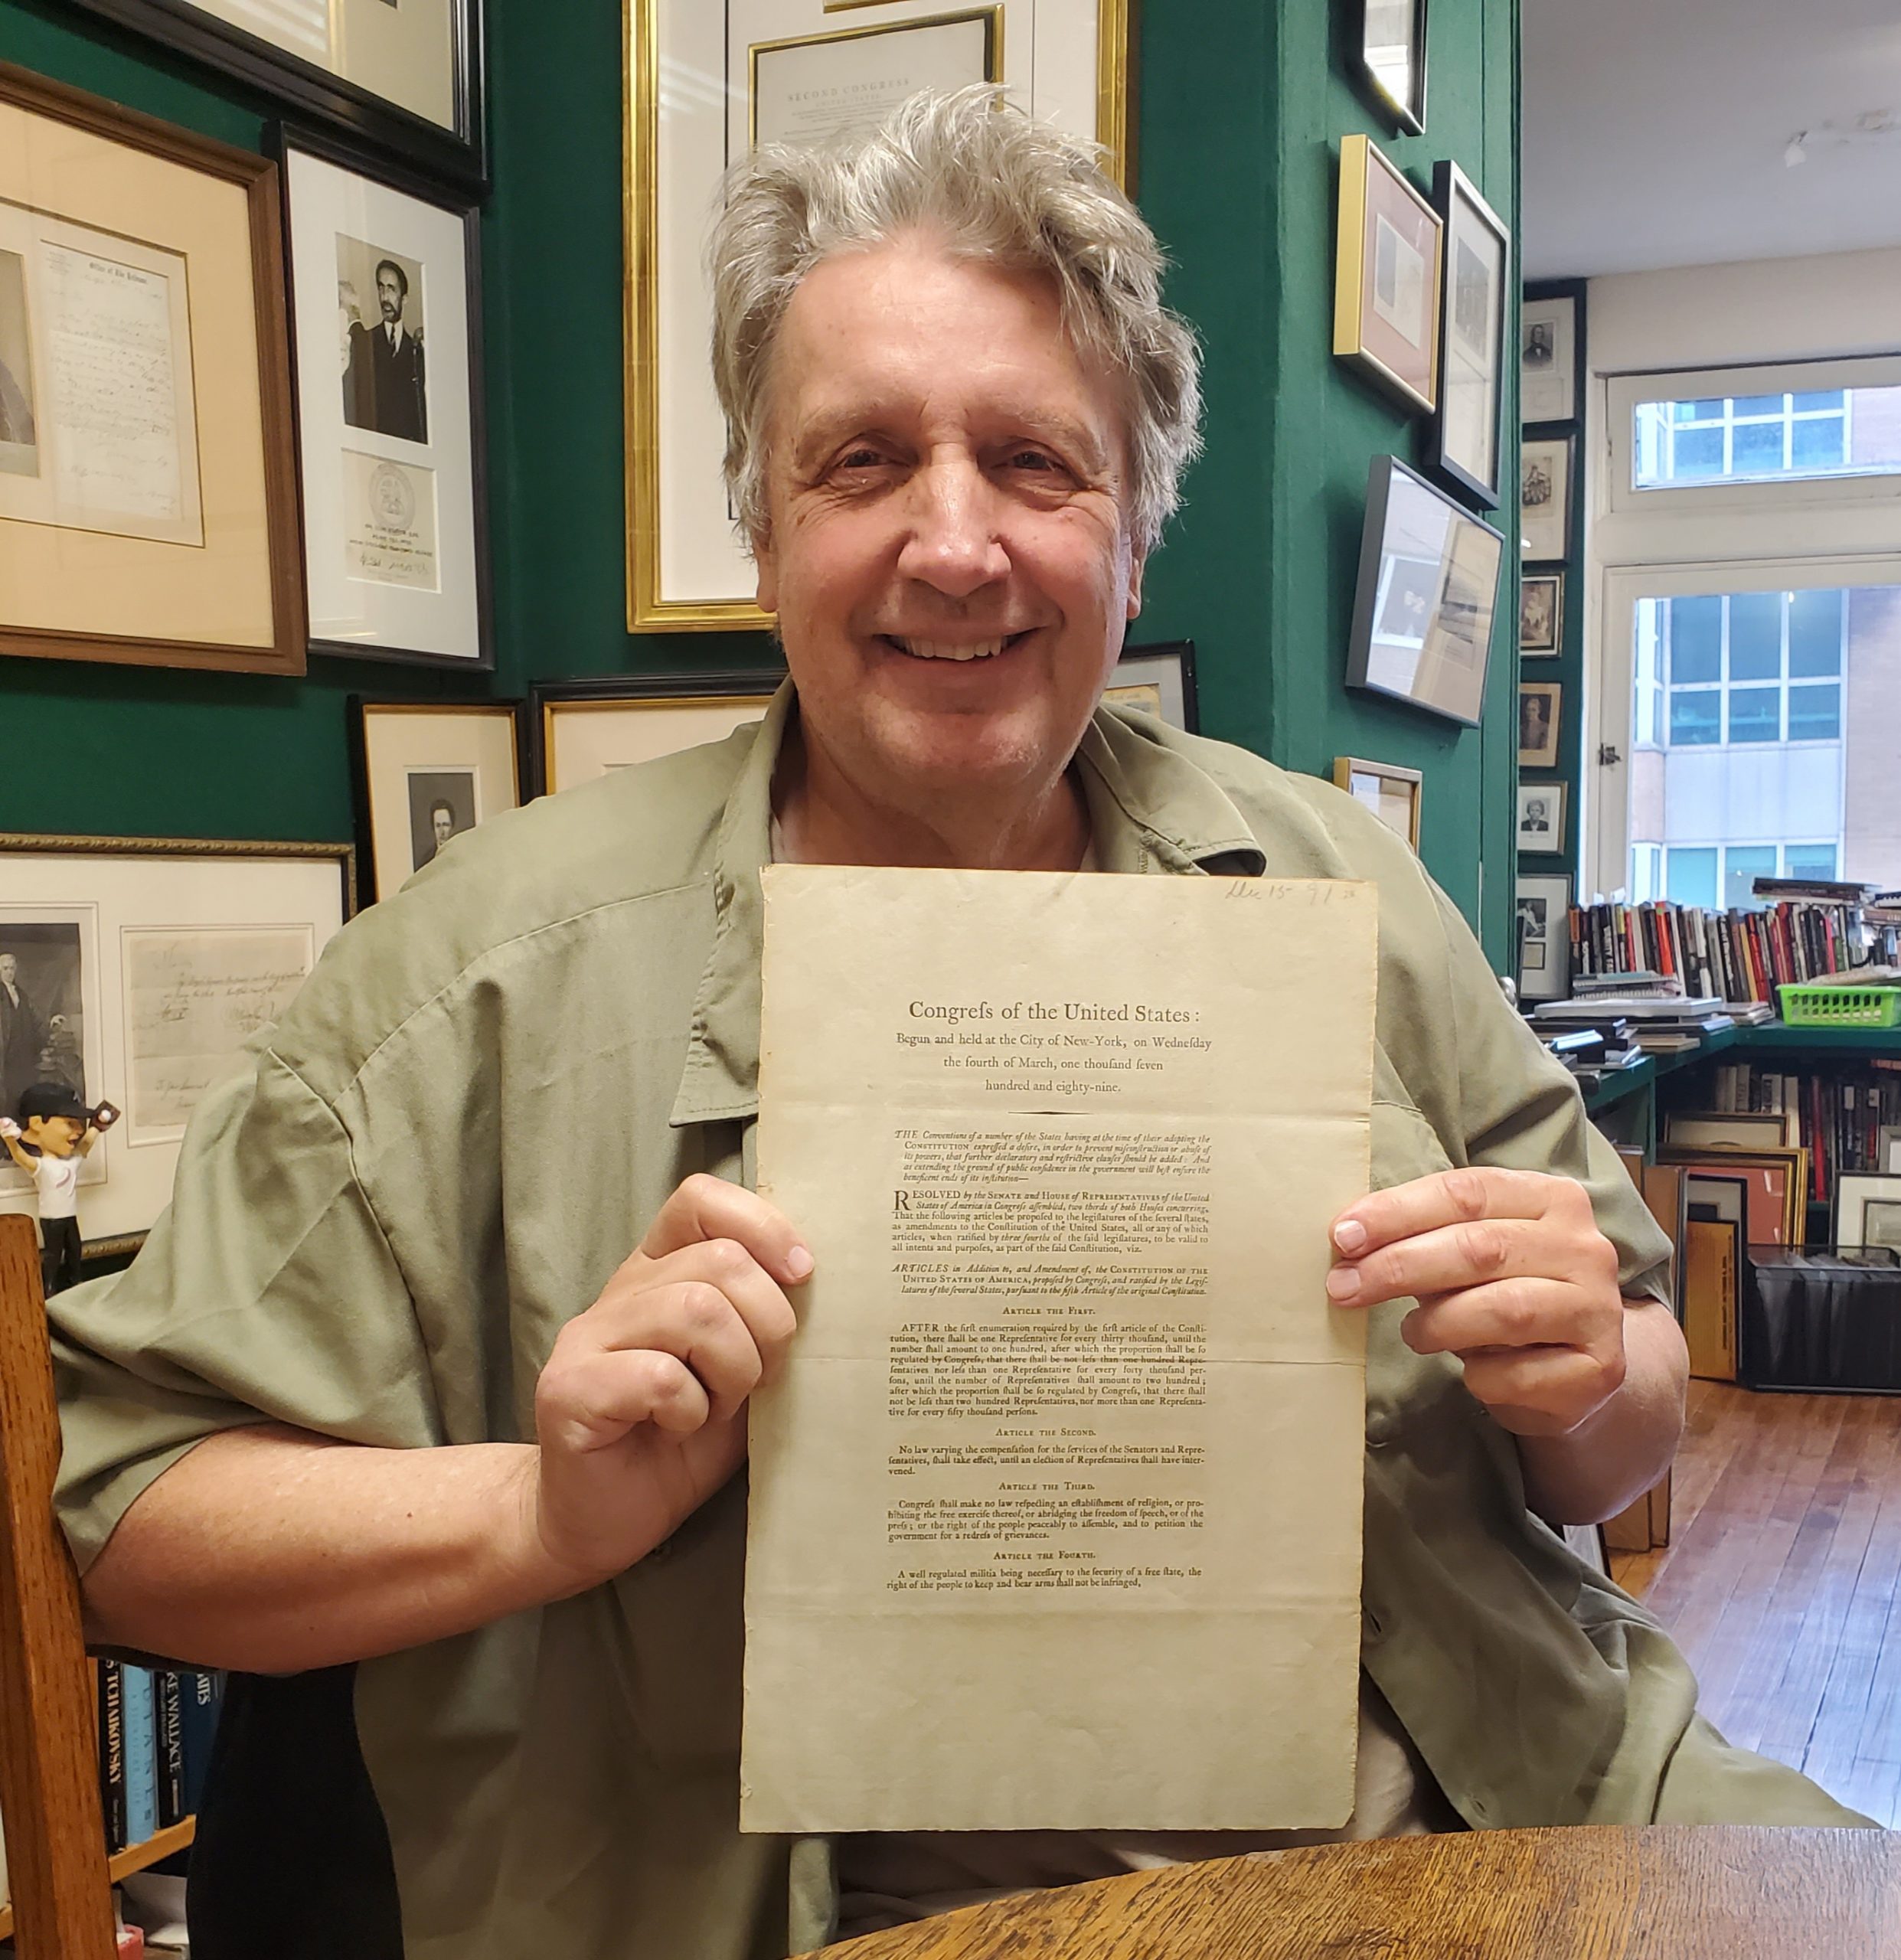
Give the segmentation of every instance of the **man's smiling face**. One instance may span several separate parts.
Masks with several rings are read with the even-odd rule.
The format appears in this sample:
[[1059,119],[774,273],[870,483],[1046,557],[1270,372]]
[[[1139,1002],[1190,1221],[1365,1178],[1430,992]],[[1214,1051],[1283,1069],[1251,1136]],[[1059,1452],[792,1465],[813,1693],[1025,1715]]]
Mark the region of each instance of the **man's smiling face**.
[[799,698],[804,740],[864,796],[912,808],[936,791],[1034,789],[1066,766],[1139,603],[1140,560],[1129,531],[1124,421],[1114,384],[1082,361],[1062,328],[1056,294],[1044,280],[952,256],[922,237],[825,260],[799,285],[781,325],[769,380],[767,489],[772,534],[756,543],[760,604],[775,612]]

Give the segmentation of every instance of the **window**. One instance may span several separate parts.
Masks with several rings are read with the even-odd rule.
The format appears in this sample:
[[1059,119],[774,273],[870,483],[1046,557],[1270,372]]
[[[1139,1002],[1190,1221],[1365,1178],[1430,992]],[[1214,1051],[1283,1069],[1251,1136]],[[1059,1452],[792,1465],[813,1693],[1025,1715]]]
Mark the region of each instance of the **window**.
[[[1744,593],[1642,599],[1638,607],[1634,740],[1680,746],[1839,740],[1841,731],[1842,678],[1846,667],[1846,594],[1836,592]],[[1667,711],[1659,717],[1657,697],[1661,688]]]
[[1641,400],[1635,405],[1634,488],[1641,491],[1700,483],[1772,480],[1901,470],[1901,386],[1876,388],[1814,390],[1685,400]]
[[1638,902],[1661,897],[1682,904],[1726,909],[1757,910],[1764,902],[1754,897],[1753,885],[1758,877],[1832,879],[1836,874],[1837,847],[1831,844],[1654,845],[1635,846],[1632,895]]

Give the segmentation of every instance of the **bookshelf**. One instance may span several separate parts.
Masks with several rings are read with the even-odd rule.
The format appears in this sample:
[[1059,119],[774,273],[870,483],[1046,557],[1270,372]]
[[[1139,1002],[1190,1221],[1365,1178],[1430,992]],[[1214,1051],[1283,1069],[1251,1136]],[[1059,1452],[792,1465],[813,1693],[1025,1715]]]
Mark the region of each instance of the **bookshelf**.
[[[127,1877],[160,1863],[192,1844],[196,1820],[189,1818],[158,1832],[152,1838],[113,1855],[108,1862],[109,1883],[115,1885]],[[0,1906],[0,1942],[13,1937],[14,1917],[11,1907]]]

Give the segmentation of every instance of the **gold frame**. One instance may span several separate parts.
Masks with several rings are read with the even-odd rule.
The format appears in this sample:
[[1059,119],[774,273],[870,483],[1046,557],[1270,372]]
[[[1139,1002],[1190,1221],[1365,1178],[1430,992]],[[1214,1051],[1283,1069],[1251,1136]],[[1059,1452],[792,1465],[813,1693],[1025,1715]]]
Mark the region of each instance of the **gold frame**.
[[1423,779],[1422,770],[1350,756],[1336,756],[1333,766],[1332,780],[1336,787],[1351,795],[1352,776],[1356,774],[1370,776],[1382,782],[1406,786],[1409,791],[1409,828],[1406,840],[1416,854],[1419,847]]
[[[632,632],[772,630],[775,620],[753,600],[666,601],[660,593],[658,514],[660,504],[658,321],[659,9],[665,0],[623,0],[624,142],[622,198],[626,561],[628,629]],[[1104,151],[1105,172],[1123,190],[1133,191],[1132,41],[1136,0],[1097,0],[1096,140]],[[890,0],[824,0],[828,15]],[[997,0],[996,57],[1001,64],[1004,0]]]
[[[1429,414],[1436,411],[1440,381],[1439,330],[1445,277],[1445,223],[1439,213],[1380,148],[1364,135],[1352,134],[1342,138],[1340,157],[1333,354],[1354,362],[1407,403]],[[1387,177],[1431,224],[1435,240],[1432,282],[1426,311],[1428,388],[1423,394],[1367,346],[1361,307],[1369,187],[1375,158]]]

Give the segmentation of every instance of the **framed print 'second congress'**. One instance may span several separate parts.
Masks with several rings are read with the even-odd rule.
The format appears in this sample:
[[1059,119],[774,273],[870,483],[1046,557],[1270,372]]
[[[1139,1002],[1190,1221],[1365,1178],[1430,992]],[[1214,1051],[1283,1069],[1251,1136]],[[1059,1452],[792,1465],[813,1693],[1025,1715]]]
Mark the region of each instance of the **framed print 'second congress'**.
[[447,202],[417,180],[364,165],[325,138],[289,131],[282,137],[292,294],[306,579],[312,652],[491,668],[476,215],[466,201]]
[[439,176],[479,185],[485,175],[481,0],[77,0],[91,11],[130,27],[339,129]]
[[763,627],[750,555],[736,533],[720,468],[726,437],[710,371],[710,298],[702,260],[712,202],[722,173],[756,142],[812,146],[873,126],[918,90],[995,82],[1031,114],[1103,145],[1110,173],[1128,181],[1129,0],[627,0],[626,248],[628,618],[634,631]]
[[147,664],[301,673],[304,655],[275,167],[264,158],[218,145],[0,63],[0,652]]

